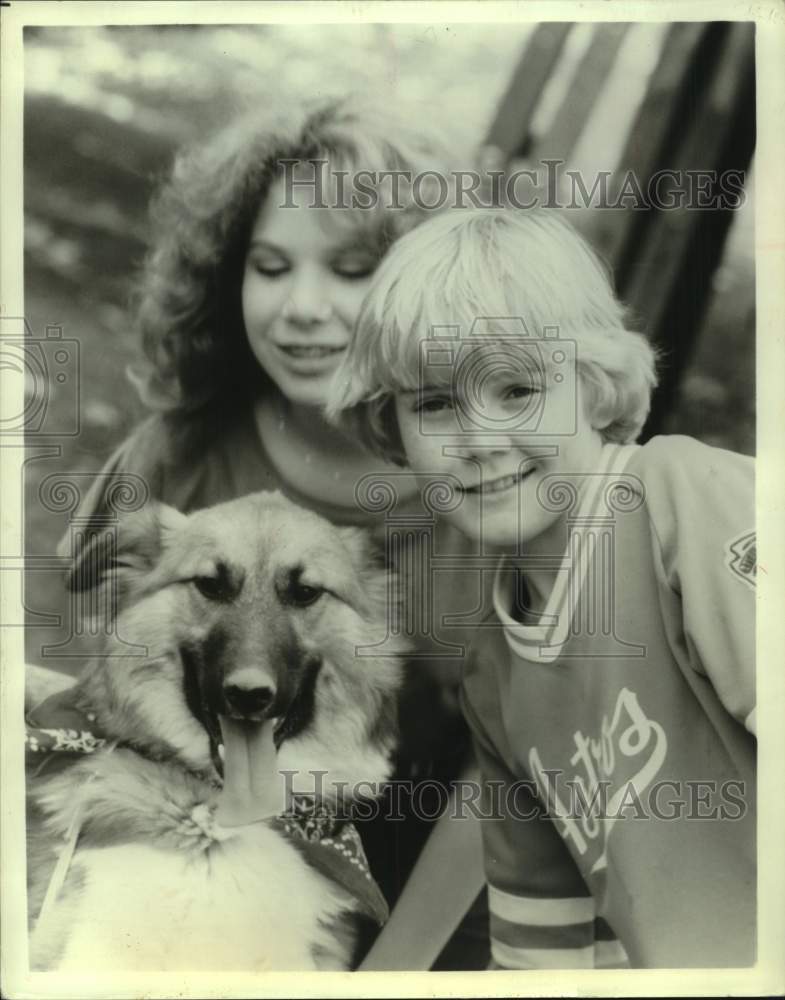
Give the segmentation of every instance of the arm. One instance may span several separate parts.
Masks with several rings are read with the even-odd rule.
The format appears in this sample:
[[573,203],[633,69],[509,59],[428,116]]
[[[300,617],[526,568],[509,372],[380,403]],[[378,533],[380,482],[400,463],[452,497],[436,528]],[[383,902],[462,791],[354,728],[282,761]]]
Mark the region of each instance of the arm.
[[25,714],[29,713],[51,696],[62,692],[73,684],[73,678],[67,674],[57,670],[31,663],[25,665]]
[[691,669],[709,680],[725,710],[755,734],[755,581],[756,559],[753,462],[750,458],[707,446],[687,438],[666,439],[649,443],[658,446],[645,486],[659,564],[657,570],[669,600],[678,600],[685,646]]
[[[383,970],[424,971],[430,968],[484,885],[485,879],[482,863],[482,850],[479,819],[466,809],[467,815],[453,819],[456,797],[454,789],[448,807],[437,822],[424,847],[387,924],[360,966],[361,971]],[[473,764],[466,768],[461,777],[462,781],[477,781],[480,775]]]

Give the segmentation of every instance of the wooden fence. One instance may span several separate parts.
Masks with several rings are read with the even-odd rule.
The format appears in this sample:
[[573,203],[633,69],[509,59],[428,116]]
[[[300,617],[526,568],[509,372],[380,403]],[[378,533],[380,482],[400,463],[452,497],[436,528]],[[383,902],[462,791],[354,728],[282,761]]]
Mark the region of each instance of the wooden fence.
[[[733,189],[749,167],[755,143],[755,80],[754,25],[743,22],[675,23],[664,32],[659,55],[609,181],[608,202],[622,205],[586,214],[579,223],[612,268],[619,294],[662,355],[661,379],[643,439],[659,431],[695,345],[700,323],[710,300],[712,275],[717,267],[733,215]],[[629,25],[612,23],[597,24],[546,131],[538,135],[533,126],[543,95],[559,64],[575,24],[551,23],[540,25],[529,40],[485,140],[489,165],[534,166],[558,160],[568,169],[577,144],[591,120],[591,112],[615,64]],[[648,195],[653,186],[662,202],[677,202],[686,182],[692,204],[673,208],[628,206],[637,202],[636,190]],[[727,207],[716,206],[725,197]]]

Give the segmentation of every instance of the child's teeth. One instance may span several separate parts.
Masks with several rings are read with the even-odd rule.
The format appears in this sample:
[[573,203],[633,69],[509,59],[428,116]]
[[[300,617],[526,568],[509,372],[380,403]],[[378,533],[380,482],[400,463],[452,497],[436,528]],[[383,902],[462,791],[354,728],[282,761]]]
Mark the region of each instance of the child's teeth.
[[468,492],[483,493],[483,494],[500,492],[510,488],[527,476],[531,469],[524,473],[520,473],[508,476],[490,483],[476,486],[469,489]]
[[509,476],[483,487],[484,492],[497,492],[506,489],[515,484],[519,477],[517,476]]
[[317,346],[309,347],[297,347],[291,346],[286,348],[287,352],[298,357],[323,357],[336,352],[341,348],[321,347]]

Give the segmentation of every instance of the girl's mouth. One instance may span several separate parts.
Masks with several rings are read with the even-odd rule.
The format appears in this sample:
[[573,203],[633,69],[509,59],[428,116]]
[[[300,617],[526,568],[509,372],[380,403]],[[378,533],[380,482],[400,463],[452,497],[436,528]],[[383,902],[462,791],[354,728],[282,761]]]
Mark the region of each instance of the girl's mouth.
[[345,350],[345,346],[334,347],[330,346],[314,345],[300,346],[302,345],[278,345],[279,350],[293,358],[313,360],[321,359],[337,355]]
[[472,487],[464,488],[463,492],[467,494],[478,495],[487,495],[500,493],[511,489],[516,486],[526,478],[535,470],[532,466],[524,471],[498,478],[488,482],[482,483]]

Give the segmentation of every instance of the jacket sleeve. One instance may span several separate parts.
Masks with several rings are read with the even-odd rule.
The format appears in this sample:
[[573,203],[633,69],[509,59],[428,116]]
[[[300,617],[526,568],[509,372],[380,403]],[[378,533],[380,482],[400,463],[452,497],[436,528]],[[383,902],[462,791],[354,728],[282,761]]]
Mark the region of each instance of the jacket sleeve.
[[606,968],[627,966],[626,953],[606,923],[596,917],[595,903],[565,845],[542,808],[532,781],[516,778],[489,737],[472,696],[479,689],[481,701],[488,701],[481,689],[493,680],[478,685],[478,677],[464,675],[461,704],[471,729],[481,773],[483,846],[489,897],[492,967],[512,969],[579,968]]
[[757,563],[754,500],[754,464],[751,458],[701,444],[693,439],[675,436],[654,439],[644,448],[651,452],[646,481],[647,502],[655,538],[655,561],[661,584],[678,598],[685,646],[692,669],[709,679],[726,711],[755,734],[755,584]]

